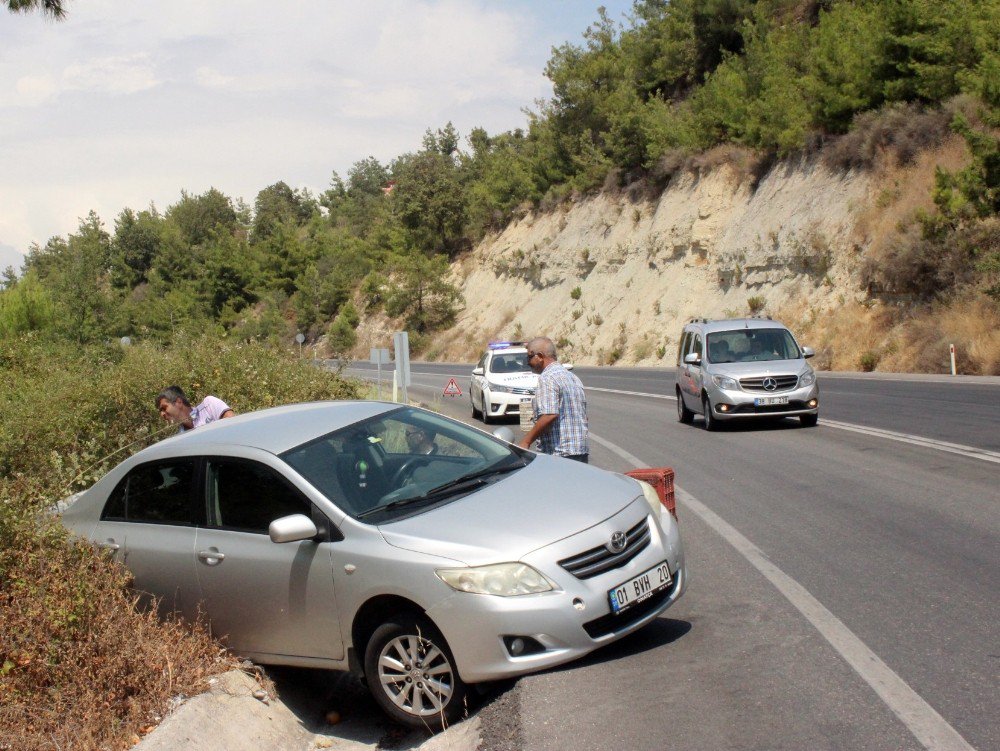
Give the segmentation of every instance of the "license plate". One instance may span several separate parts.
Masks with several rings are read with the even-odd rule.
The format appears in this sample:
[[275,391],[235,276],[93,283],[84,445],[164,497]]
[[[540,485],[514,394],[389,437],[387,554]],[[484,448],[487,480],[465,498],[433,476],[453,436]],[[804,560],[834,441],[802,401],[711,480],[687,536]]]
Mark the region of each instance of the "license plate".
[[772,397],[760,397],[754,399],[754,406],[760,406],[777,405],[788,404],[789,400],[787,396],[774,396]]
[[669,571],[668,564],[664,561],[656,566],[617,586],[609,591],[608,595],[612,613],[616,615],[648,599],[657,593],[669,587],[672,583],[672,578]]

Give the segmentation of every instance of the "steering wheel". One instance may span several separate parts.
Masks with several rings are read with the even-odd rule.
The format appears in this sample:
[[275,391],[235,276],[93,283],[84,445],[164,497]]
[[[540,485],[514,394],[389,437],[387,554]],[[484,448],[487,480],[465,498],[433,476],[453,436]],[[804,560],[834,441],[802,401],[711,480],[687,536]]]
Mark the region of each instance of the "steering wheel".
[[413,471],[424,462],[422,457],[412,457],[408,459],[395,471],[390,479],[390,486],[395,487],[400,487],[410,481]]

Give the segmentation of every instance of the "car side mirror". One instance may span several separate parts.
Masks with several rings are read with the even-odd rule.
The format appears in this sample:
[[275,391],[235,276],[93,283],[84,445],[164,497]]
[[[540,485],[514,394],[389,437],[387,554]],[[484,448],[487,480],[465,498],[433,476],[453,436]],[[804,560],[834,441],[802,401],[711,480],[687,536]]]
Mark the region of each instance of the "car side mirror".
[[304,514],[295,514],[282,517],[271,522],[268,530],[271,541],[275,543],[285,543],[313,539],[318,535],[318,529],[312,520]]
[[691,352],[684,356],[683,361],[687,364],[699,364],[701,360],[701,356],[696,352]]
[[502,426],[495,429],[492,433],[493,436],[505,442],[512,444],[515,442],[515,436],[513,430],[507,426]]
[[569,370],[573,370],[574,366],[572,363],[567,363],[565,364],[564,365],[565,369]]
[[810,358],[815,355],[815,351],[810,347],[802,346],[802,354],[803,358]]
[[476,376],[480,376],[484,375],[484,369],[481,367],[477,367],[472,370],[472,375]]

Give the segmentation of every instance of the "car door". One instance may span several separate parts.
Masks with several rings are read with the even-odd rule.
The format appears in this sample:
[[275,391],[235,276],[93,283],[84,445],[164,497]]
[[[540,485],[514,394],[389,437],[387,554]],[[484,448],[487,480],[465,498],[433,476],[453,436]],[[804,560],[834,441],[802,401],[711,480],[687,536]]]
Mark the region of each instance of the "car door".
[[701,357],[703,347],[701,335],[698,331],[691,331],[686,337],[686,345],[682,350],[680,368],[680,374],[681,392],[689,409],[700,412],[701,408],[700,396],[702,371],[701,362],[693,363],[684,362],[687,355],[694,353]]
[[161,613],[179,612],[190,619],[197,617],[200,594],[193,556],[199,507],[196,490],[199,463],[193,457],[144,464],[132,469],[109,496],[92,536],[97,546],[111,551],[133,574],[135,587],[149,601],[158,597]]
[[470,399],[473,405],[482,404],[483,383],[485,382],[485,370],[487,366],[488,357],[488,352],[484,354],[474,369],[483,375],[472,375],[470,383]]
[[206,463],[204,487],[208,521],[198,530],[194,556],[205,609],[216,635],[226,637],[228,646],[236,652],[341,659],[345,653],[337,613],[330,540],[324,539],[274,544],[267,533],[271,521],[296,513],[312,517],[320,529],[331,529],[329,522],[296,487],[272,468],[256,461],[230,458],[209,458]]

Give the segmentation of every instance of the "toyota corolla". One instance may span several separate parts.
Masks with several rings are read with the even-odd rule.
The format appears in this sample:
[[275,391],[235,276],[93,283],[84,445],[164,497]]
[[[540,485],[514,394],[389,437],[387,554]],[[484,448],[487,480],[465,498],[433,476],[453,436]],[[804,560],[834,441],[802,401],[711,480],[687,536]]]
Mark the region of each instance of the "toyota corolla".
[[155,596],[160,607],[194,618],[201,611],[232,650],[260,662],[361,671],[378,703],[397,722],[437,728],[459,717],[470,684],[515,676],[573,660],[650,623],[683,594],[686,576],[679,526],[647,484],[588,465],[522,450],[477,429],[425,410],[379,402],[326,402],[285,406],[234,417],[167,439],[140,452],[110,472],[63,513],[66,526],[117,556],[134,573],[136,588]]

